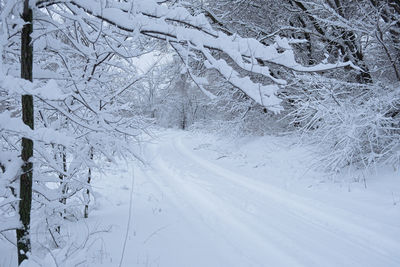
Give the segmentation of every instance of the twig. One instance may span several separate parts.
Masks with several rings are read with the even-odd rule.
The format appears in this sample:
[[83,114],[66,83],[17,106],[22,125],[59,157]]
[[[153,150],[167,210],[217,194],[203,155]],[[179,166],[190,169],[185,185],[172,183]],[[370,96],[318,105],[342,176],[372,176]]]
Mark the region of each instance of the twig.
[[134,180],[134,170],[132,167],[132,179],[130,192],[130,196],[129,209],[127,225],[125,235],[123,247],[120,261],[119,266],[120,267],[122,266],[127,241],[130,227],[131,220],[133,196]]

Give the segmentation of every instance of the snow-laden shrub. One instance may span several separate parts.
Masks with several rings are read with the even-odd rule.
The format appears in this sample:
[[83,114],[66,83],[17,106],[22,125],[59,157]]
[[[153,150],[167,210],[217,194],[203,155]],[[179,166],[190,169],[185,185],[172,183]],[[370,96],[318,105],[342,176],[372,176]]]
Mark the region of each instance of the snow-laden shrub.
[[325,170],[339,172],[343,167],[369,168],[378,163],[389,163],[397,167],[399,163],[400,133],[399,115],[400,111],[400,91],[398,87],[379,84],[353,84],[331,79],[323,79],[315,80],[311,78],[304,78],[303,89],[299,89],[295,94],[288,96],[293,109],[289,116],[295,129],[301,129],[303,136],[320,147],[322,152],[320,164]]

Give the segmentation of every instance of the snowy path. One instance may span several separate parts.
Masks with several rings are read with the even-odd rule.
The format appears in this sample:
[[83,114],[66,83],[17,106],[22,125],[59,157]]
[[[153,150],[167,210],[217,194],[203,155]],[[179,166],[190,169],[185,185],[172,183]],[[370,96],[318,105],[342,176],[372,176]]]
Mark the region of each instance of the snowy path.
[[348,201],[360,211],[334,205],[288,191],[218,165],[217,161],[203,157],[186,143],[182,133],[166,134],[154,144],[148,146],[146,152],[152,163],[151,168],[136,171],[135,180],[137,196],[134,201],[134,225],[131,230],[123,266],[248,266],[293,267],[297,266],[310,267],[379,267],[400,266],[400,250],[399,222],[385,225],[387,221],[376,218],[376,210],[369,215],[364,212],[368,203],[359,203],[353,199]]

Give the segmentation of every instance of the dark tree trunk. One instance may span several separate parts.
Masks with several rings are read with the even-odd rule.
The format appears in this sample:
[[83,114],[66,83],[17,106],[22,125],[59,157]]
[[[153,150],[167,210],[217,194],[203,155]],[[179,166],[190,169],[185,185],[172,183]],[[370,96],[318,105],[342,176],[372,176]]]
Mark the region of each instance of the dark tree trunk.
[[[63,174],[59,174],[59,177],[62,189],[62,193],[63,197],[60,199],[60,203],[66,205],[66,199],[65,195],[68,191],[67,183],[65,180],[65,175]],[[62,168],[64,173],[66,173],[67,169],[66,160],[66,151],[65,146],[59,146],[61,151],[60,154],[61,154],[62,162]]]
[[182,111],[182,115],[181,128],[182,130],[186,130],[187,124],[186,112],[184,104],[183,103]]
[[[28,258],[27,254],[31,251],[30,232],[30,220],[32,196],[32,163],[30,159],[33,155],[33,141],[30,139],[22,138],[22,150],[21,157],[23,161],[22,169],[22,173],[20,177],[19,212],[22,228],[16,230],[17,239],[18,261],[19,265],[26,259]],[[25,0],[22,17],[25,22],[21,35],[21,78],[32,81],[33,57],[33,48],[31,42],[31,34],[33,30],[32,23],[32,10],[29,6],[29,0]],[[22,95],[22,112],[23,122],[32,129],[34,128],[34,116],[33,95]]]
[[[61,173],[59,175],[61,190],[62,196],[59,200],[61,204],[66,205],[67,198],[65,196],[68,191],[68,188],[67,183],[65,180],[65,175]],[[65,146],[59,145],[58,148],[59,151],[57,151],[55,157],[56,162],[60,159],[57,157],[57,153],[58,154],[62,160],[62,169],[65,174],[67,170],[66,161],[66,151]],[[63,220],[64,219],[66,215],[66,210],[64,207],[64,210],[60,212],[60,216]],[[61,228],[62,227],[58,226],[56,227],[56,231],[59,235],[61,232]]]
[[[87,181],[88,185],[88,189],[86,189],[86,201],[84,209],[84,218],[88,218],[89,205],[90,201],[90,192],[89,187],[91,182],[92,176],[92,171],[90,167],[89,166],[88,173],[88,179]],[[90,150],[90,159],[93,160],[93,146]]]
[[[357,77],[357,81],[361,83],[372,83],[372,78],[370,72],[364,60],[364,56],[356,40],[356,34],[352,31],[347,30],[338,28],[337,30],[340,32],[340,35],[348,51],[347,53],[350,58],[345,58],[345,60],[354,60],[357,65],[362,69]],[[338,15],[346,19],[345,11],[342,4],[340,0],[334,0],[334,5],[329,1],[326,2],[336,11]],[[336,28],[338,27],[333,27]]]
[[[312,14],[312,10],[311,12],[305,4],[301,1],[295,0],[290,0],[289,2],[292,6],[297,7],[304,13],[304,17],[303,21],[304,25],[305,23],[304,19],[308,20],[318,34],[321,35],[323,41],[327,43],[327,49],[329,53],[335,53],[335,51],[340,51],[341,54],[346,55],[345,60],[351,60],[362,69],[356,78],[358,82],[363,83],[371,83],[372,79],[370,71],[365,63],[364,56],[361,50],[357,44],[356,35],[353,31],[349,31],[338,26],[331,25],[336,33],[335,37],[337,40],[336,42],[332,37],[328,37],[326,27],[320,24],[316,18]],[[334,0],[334,3],[327,1],[326,2],[332,9],[336,11],[339,16],[345,18],[344,10],[340,0]]]
[[[374,0],[370,0],[371,4],[380,11],[380,16],[386,24],[390,24],[391,26],[388,30],[389,35],[388,35],[390,42],[384,41],[384,35],[378,26],[379,36],[378,38],[392,66],[395,75],[398,81],[400,81],[400,23],[399,19],[400,13],[400,0],[390,0],[385,2]],[[376,25],[379,26],[379,23]]]

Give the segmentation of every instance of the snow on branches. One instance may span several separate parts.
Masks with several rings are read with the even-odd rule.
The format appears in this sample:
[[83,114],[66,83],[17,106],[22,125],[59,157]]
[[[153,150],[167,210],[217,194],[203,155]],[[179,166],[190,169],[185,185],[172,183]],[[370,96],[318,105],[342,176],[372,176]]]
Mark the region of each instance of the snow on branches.
[[[356,68],[351,62],[339,62],[335,64],[321,63],[311,66],[303,66],[296,62],[294,53],[287,40],[283,38],[270,45],[266,45],[252,38],[243,38],[237,35],[228,35],[221,31],[215,31],[204,15],[191,15],[184,7],[170,7],[152,0],[142,0],[126,2],[114,1],[78,0],[69,0],[67,1],[37,1],[37,7],[43,7],[55,4],[62,4],[66,6],[83,20],[94,16],[126,32],[130,37],[141,34],[164,40],[182,46],[186,46],[202,54],[207,68],[216,70],[229,82],[242,91],[253,100],[274,112],[279,112],[282,108],[276,94],[280,86],[284,86],[286,81],[273,76],[267,64],[278,65],[293,71],[304,72],[315,72],[350,66]],[[267,85],[256,82],[245,76],[241,75],[235,68],[248,72],[261,75],[269,80]],[[234,63],[234,68],[224,57],[216,58],[212,51],[217,51]]]

